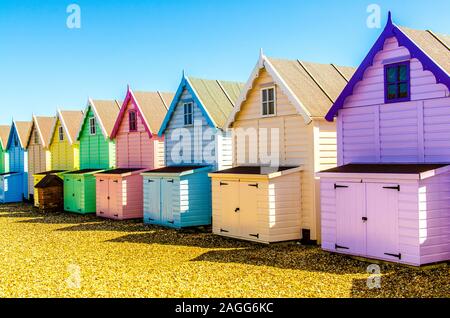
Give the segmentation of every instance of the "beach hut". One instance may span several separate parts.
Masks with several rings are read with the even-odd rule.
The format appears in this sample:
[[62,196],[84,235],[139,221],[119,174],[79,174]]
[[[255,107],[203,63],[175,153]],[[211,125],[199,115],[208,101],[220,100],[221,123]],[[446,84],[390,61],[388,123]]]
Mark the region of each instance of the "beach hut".
[[321,181],[322,215],[322,248],[328,251],[418,266],[443,261],[450,260],[450,66],[449,37],[430,31],[415,30],[394,25],[389,13],[387,25],[363,61],[326,116],[329,121],[336,120],[338,129],[338,159],[339,167],[319,173]]
[[96,196],[97,216],[120,220],[138,218],[143,218],[143,185],[141,173],[146,170],[162,167],[164,163],[164,137],[158,137],[157,133],[173,97],[173,93],[149,92],[138,92],[129,88],[116,120],[110,137],[116,141],[116,163],[117,169],[107,170],[96,174]]
[[320,64],[301,61],[267,58],[262,51],[256,65],[231,114],[224,126],[233,129],[233,168],[210,174],[212,180],[213,230],[215,234],[264,243],[268,243],[301,239],[305,243],[314,243],[320,240],[319,224],[320,206],[319,183],[313,173],[336,165],[336,130],[335,125],[324,120],[324,116],[353,73],[353,68],[327,64]]
[[83,214],[96,212],[96,186],[95,173],[102,170],[115,168],[115,143],[110,137],[116,119],[119,113],[120,107],[119,102],[112,100],[95,100],[89,99],[77,136],[80,149],[80,170],[71,171],[63,175],[64,181],[64,207],[65,211],[74,212]]
[[0,176],[0,202],[5,203],[20,202],[28,198],[28,179],[27,152],[25,148],[31,129],[32,122],[13,121],[10,131],[6,148],[7,156],[9,160],[9,169],[7,173]]
[[7,125],[0,125],[0,175],[1,175],[8,172],[9,168],[9,161],[7,155],[6,148],[10,131],[11,127]]
[[51,157],[49,147],[51,139],[51,133],[56,120],[56,117],[33,116],[31,132],[28,139],[26,148],[28,153],[28,191],[30,200],[34,201],[34,197],[36,196],[36,190],[34,187],[34,175],[40,173],[51,170]]
[[144,179],[144,223],[176,228],[199,226],[211,224],[211,183],[207,173],[220,169],[231,167],[231,139],[229,134],[223,132],[221,128],[232,110],[235,102],[243,86],[241,83],[215,80],[209,80],[187,77],[183,76],[181,82],[159,132],[160,136],[165,135],[165,159],[167,167],[143,173]]
[[[45,178],[54,175],[62,178],[63,174],[69,171],[78,170],[79,168],[79,144],[77,140],[77,135],[83,116],[83,111],[67,111],[57,110],[56,119],[51,130],[51,139],[49,145],[51,160],[51,170],[34,174],[34,184],[35,186]],[[52,184],[53,188],[55,183],[48,183],[44,182],[39,189],[45,192],[47,184]],[[40,206],[39,196],[35,196],[35,206]],[[52,204],[45,203],[46,207]],[[48,197],[50,196],[43,195],[43,197]]]

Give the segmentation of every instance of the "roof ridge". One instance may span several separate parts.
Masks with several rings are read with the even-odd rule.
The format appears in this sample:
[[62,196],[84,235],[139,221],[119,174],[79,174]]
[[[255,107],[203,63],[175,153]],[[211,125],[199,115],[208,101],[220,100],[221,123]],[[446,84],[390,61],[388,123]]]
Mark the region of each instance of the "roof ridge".
[[337,73],[341,75],[343,79],[347,82],[349,82],[349,80],[339,69],[334,63],[329,64],[337,71]]
[[443,41],[442,40],[438,35],[431,30],[426,30],[426,32],[427,32],[440,43],[449,50],[450,50],[450,47]]
[[333,100],[322,86],[318,82],[312,75],[306,67],[301,61],[297,59],[297,61],[299,64],[306,72],[314,82],[325,95],[330,101],[333,105],[334,101]]

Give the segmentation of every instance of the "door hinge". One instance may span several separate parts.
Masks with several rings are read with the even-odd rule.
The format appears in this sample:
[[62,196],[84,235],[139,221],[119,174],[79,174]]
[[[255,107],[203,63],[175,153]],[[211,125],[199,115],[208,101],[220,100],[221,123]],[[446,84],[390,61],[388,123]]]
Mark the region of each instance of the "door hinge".
[[223,232],[227,233],[230,231],[226,230],[225,230],[221,228],[220,230],[221,234]]
[[79,179],[76,181],[80,182],[83,180]]
[[389,186],[383,187],[385,189],[391,189],[395,190],[400,191],[400,185],[396,185],[398,186],[391,186],[393,187]]
[[117,214],[112,215],[115,217],[116,217],[120,216]]
[[100,179],[99,182],[104,182],[104,180]]
[[259,233],[257,234],[249,234],[249,236],[254,237],[259,239]]
[[334,185],[334,189],[341,188],[348,188],[348,186],[341,185],[335,184]]
[[226,185],[230,185],[229,184],[224,182],[220,182],[220,186]]
[[155,220],[151,218],[147,218],[149,219],[148,220],[153,221]]
[[400,261],[402,256],[401,253],[398,254],[384,253],[385,255],[395,257],[399,259]]
[[118,180],[115,180],[112,182],[117,183],[118,183]]
[[98,213],[103,214],[105,213],[101,211]]
[[148,180],[148,183],[150,183],[154,182],[154,180]]
[[253,187],[259,188],[258,187],[258,183],[254,184],[248,184],[248,186]]
[[350,248],[343,246],[341,246],[337,244],[335,244],[335,249],[347,249],[347,250]]
[[174,183],[174,180],[172,179],[166,181],[169,183]]
[[170,224],[174,224],[174,221],[166,221]]

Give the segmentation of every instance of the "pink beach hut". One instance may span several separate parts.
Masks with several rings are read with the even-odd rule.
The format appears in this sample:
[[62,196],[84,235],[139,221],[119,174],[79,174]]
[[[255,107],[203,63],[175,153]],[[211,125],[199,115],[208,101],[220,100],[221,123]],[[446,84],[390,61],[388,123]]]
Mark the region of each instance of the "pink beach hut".
[[133,91],[129,88],[110,137],[116,141],[116,151],[117,169],[104,171],[96,174],[96,208],[98,216],[118,220],[138,218],[143,218],[143,183],[141,173],[146,170],[164,167],[164,137],[158,137],[158,131],[173,97],[173,93],[149,92],[143,92]]
[[337,125],[338,167],[318,173],[321,179],[321,200],[322,248],[329,251],[407,264],[416,266],[450,260],[450,62],[449,37],[429,31],[419,31],[393,25],[390,14],[384,30],[326,116],[326,120],[333,121],[336,117]]

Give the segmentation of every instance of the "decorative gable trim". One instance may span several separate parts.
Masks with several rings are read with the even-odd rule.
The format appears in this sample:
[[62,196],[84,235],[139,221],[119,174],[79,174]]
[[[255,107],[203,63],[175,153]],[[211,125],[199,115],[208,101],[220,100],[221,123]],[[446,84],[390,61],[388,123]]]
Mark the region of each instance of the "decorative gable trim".
[[271,76],[277,86],[287,95],[288,99],[294,106],[299,114],[303,117],[306,124],[309,124],[312,120],[312,116],[297,97],[292,91],[284,80],[274,67],[270,62],[268,58],[261,52],[258,61],[254,68],[237,101],[235,106],[226,123],[224,128],[230,128],[236,118],[237,113],[241,110],[242,104],[246,101],[249,91],[254,88],[253,86],[254,82],[259,76],[261,69],[265,68],[266,70]]
[[150,138],[154,137],[150,126],[142,111],[142,109],[139,104],[130,87],[128,85],[127,93],[126,97],[123,103],[116,121],[112,132],[111,135],[111,139],[114,139],[117,135],[119,131],[120,125],[130,102],[131,101],[135,104],[138,110],[138,114],[144,124],[144,126]]
[[438,84],[445,84],[450,90],[450,78],[448,73],[444,70],[416,44],[392,22],[391,12],[388,13],[388,21],[383,31],[371,49],[358,68],[325,117],[329,121],[333,121],[334,117],[341,108],[342,108],[346,98],[351,95],[356,84],[363,79],[365,70],[372,65],[375,55],[384,48],[385,40],[391,37],[395,37],[397,39],[399,46],[405,47],[409,50],[411,59],[416,58],[421,62],[424,70],[431,71],[434,75]]
[[183,73],[181,82],[174,97],[166,115],[160,129],[158,133],[159,136],[162,137],[166,129],[181,98],[184,89],[187,89],[190,94],[191,94],[192,98],[195,103],[200,109],[207,122],[211,127],[216,128],[217,126],[212,119],[212,118],[208,112],[194,88],[187,77]]
[[77,135],[77,140],[80,140],[81,134],[86,121],[88,118],[89,108],[91,108],[93,112],[97,122],[99,124],[102,131],[103,137],[104,135],[105,141],[108,137],[108,134],[100,116],[99,117],[98,112],[95,106],[95,104],[92,98],[88,98],[87,106],[86,107],[84,112],[83,119],[80,124]]

